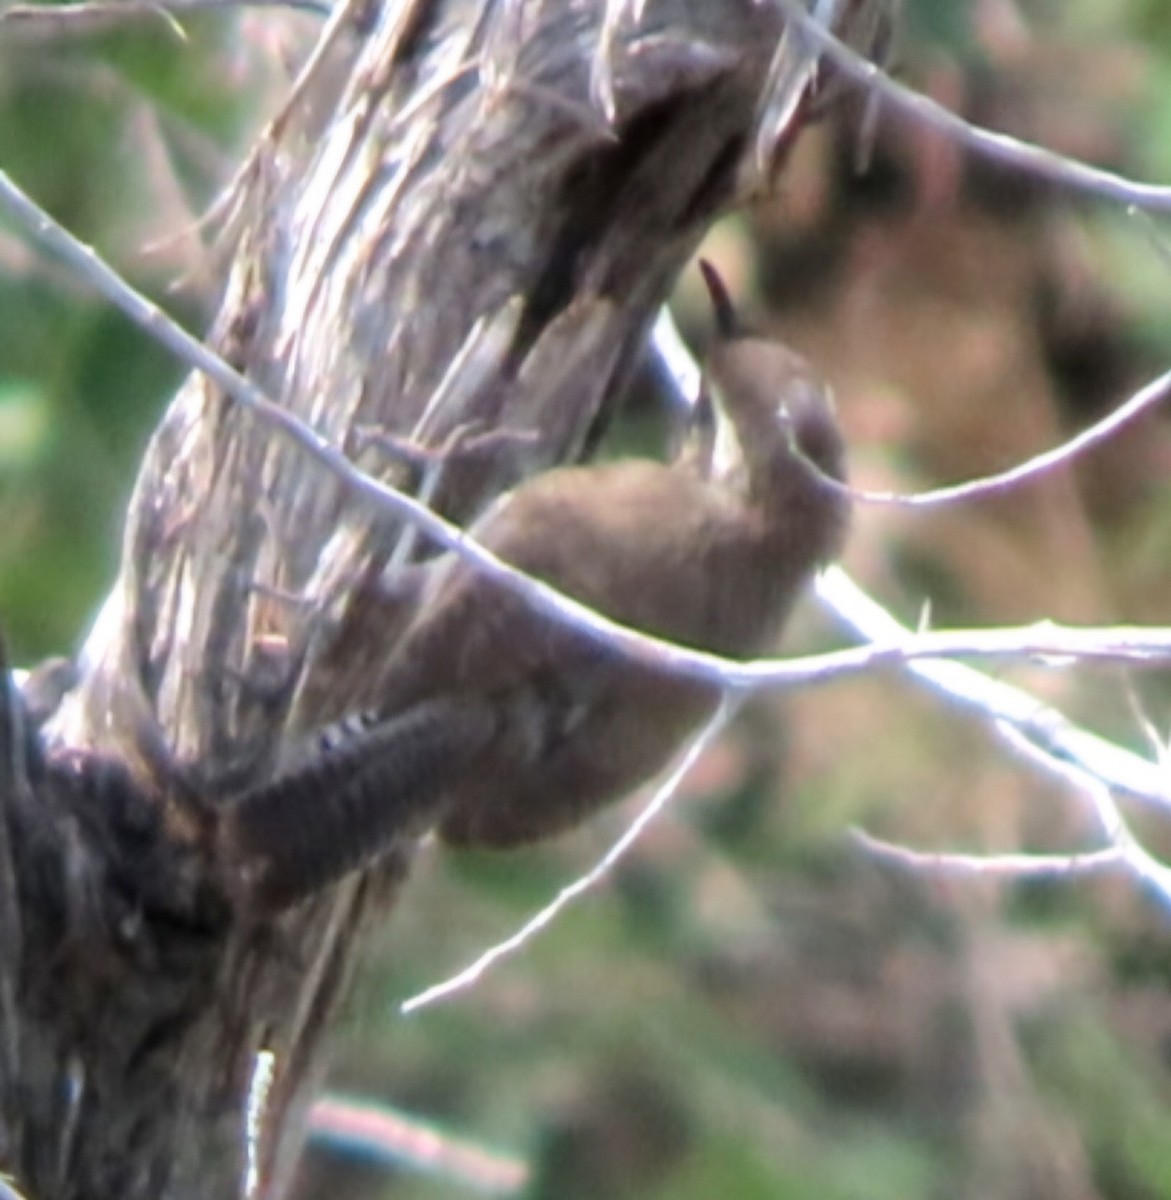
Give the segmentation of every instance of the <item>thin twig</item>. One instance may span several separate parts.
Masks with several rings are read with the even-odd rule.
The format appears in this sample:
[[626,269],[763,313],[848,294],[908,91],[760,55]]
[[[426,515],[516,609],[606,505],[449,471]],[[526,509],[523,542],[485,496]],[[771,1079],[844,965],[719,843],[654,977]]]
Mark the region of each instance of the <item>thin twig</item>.
[[53,4],[16,4],[0,9],[0,24],[42,28],[52,27],[55,33],[82,33],[105,29],[111,21],[172,14],[179,15],[198,12],[230,12],[245,8],[281,8],[302,11],[323,17],[329,17],[331,7],[325,0],[83,0],[77,3]]
[[401,1004],[400,1012],[408,1014],[450,998],[457,993],[471,988],[498,962],[516,953],[545,928],[570,904],[603,881],[639,839],[644,831],[670,803],[683,780],[699,757],[721,732],[739,705],[735,698],[726,696],[716,711],[693,738],[687,748],[642,810],[594,867],[561,890],[551,902],[539,911],[511,936],[488,949],[471,964],[446,980],[430,987]]
[[1054,755],[1008,721],[996,721],[996,732],[1016,753],[1048,776],[1056,776],[1086,797],[1107,844],[1098,850],[1060,854],[1033,854],[1011,853],[968,854],[945,852],[925,852],[880,839],[858,829],[851,830],[852,840],[868,853],[905,868],[980,875],[999,879],[1044,878],[1079,875],[1119,869],[1144,883],[1164,907],[1171,908],[1171,869],[1152,855],[1136,837],[1108,787],[1100,778],[1074,763]]
[[[975,713],[1011,725],[1034,744],[1048,750],[1054,759],[1071,762],[1103,781],[1164,811],[1171,807],[1171,783],[1161,766],[1074,724],[1058,710],[1021,689],[990,677],[962,663],[923,660],[906,664],[907,672],[950,700]],[[884,640],[913,633],[839,568],[831,568],[818,579],[817,594],[826,608],[864,638]]]
[[977,854],[925,851],[877,837],[859,828],[851,828],[849,837],[856,847],[870,856],[907,870],[940,872],[948,874],[968,874],[1015,880],[1077,876],[1125,867],[1127,863],[1123,853],[1117,847],[1065,854],[999,853]]
[[796,22],[824,51],[844,75],[871,93],[878,93],[886,105],[909,118],[939,131],[959,143],[1002,164],[1058,185],[1151,211],[1171,213],[1171,187],[1134,181],[1113,172],[1092,166],[1015,137],[976,126],[927,97],[895,81],[887,73],[846,44],[812,18],[795,0],[772,0],[790,20]]
[[901,493],[853,488],[826,477],[827,485],[842,491],[855,500],[869,503],[907,507],[927,507],[946,504],[1004,492],[1013,487],[1043,476],[1057,468],[1071,464],[1079,455],[1102,444],[1137,417],[1155,408],[1171,394],[1171,371],[1167,371],[1145,385],[1109,414],[1059,445],[1025,460],[1003,471],[966,482],[913,493]]
[[1099,779],[1075,764],[1058,759],[1010,726],[1006,725],[999,730],[1002,737],[1030,763],[1048,774],[1060,776],[1071,786],[1085,795],[1109,846],[1121,856],[1133,876],[1145,883],[1165,908],[1171,909],[1171,869],[1152,855],[1136,837],[1108,787]]

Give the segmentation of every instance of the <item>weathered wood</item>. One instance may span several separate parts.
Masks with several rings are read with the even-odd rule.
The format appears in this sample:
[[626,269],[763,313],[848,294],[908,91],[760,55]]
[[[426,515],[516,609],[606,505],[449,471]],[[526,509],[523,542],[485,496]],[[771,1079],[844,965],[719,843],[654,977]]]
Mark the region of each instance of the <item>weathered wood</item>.
[[[408,852],[271,923],[233,911],[215,885],[206,832],[225,780],[263,782],[296,736],[366,704],[412,601],[408,568],[396,593],[372,588],[403,532],[357,504],[321,467],[193,375],[168,409],[146,455],[130,507],[120,577],[80,663],[81,679],[47,727],[48,761],[0,774],[0,924],[3,928],[0,1161],[37,1200],[235,1197],[243,1179],[245,1091],[257,1050],[276,1054],[262,1164],[275,1196],[293,1163],[325,1033],[370,921],[383,919]],[[241,192],[223,302],[209,340],[229,362],[330,440],[357,452],[369,428],[441,447],[465,427],[535,434],[452,456],[436,501],[461,523],[522,473],[578,456],[616,401],[637,360],[648,323],[713,217],[735,200],[782,20],[768,5],[741,0],[658,0],[619,24],[610,51],[616,121],[609,127],[589,95],[604,5],[600,0],[388,0],[380,6],[355,5],[331,57],[258,150]],[[388,481],[416,487],[417,471],[369,448],[360,461]],[[9,767],[21,741],[0,746]]]

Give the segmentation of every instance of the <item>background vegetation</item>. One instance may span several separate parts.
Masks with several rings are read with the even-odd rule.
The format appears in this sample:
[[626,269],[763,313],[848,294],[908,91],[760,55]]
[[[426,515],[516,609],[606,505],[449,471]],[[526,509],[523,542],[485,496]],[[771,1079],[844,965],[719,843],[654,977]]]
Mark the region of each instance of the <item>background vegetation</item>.
[[[1085,814],[972,722],[891,674],[757,705],[688,782],[686,794],[601,891],[459,1001],[403,1019],[396,1004],[503,937],[597,856],[629,819],[629,808],[552,847],[517,855],[425,855],[354,997],[329,1082],[529,1164],[531,1197],[758,1198],[1135,1198],[1171,1196],[1171,916],[1122,879],[1021,885],[897,873],[849,849],[842,833],[853,823],[918,846],[985,851],[1079,847],[1091,834]],[[909,491],[1002,468],[1082,428],[1171,361],[1171,251],[1157,227],[967,158],[941,136],[888,121],[859,173],[856,108],[807,134],[775,198],[715,231],[709,249],[757,319],[809,355],[836,388],[859,485]],[[170,21],[149,15],[84,32],[31,21],[0,21],[0,164],[56,215],[196,328],[214,308],[217,265],[195,223],[281,96],[318,23],[314,16],[260,8]],[[74,648],[112,575],[122,511],[144,443],[180,373],[163,353],[0,224],[0,613],[21,662]],[[860,508],[846,565],[893,609],[912,622],[926,602],[937,625],[1063,620],[1171,622],[1171,510],[1166,493],[1171,441],[1165,417],[1152,416],[1070,471],[996,499],[932,510]],[[897,62],[908,81],[967,117],[1142,178],[1171,180],[1171,8],[1159,2],[921,1],[906,10]],[[1012,676],[1106,735],[1149,753],[1137,712],[1167,728],[1166,680],[1024,669]],[[302,1195],[464,1196],[471,1185],[454,1170],[418,1171],[426,1130],[415,1124],[400,1136],[403,1163],[393,1171],[319,1142],[305,1165]],[[810,603],[789,648],[823,647],[840,636]],[[706,325],[695,279],[683,280],[678,306],[689,329]],[[1142,827],[1150,846],[1170,850],[1166,828]]]

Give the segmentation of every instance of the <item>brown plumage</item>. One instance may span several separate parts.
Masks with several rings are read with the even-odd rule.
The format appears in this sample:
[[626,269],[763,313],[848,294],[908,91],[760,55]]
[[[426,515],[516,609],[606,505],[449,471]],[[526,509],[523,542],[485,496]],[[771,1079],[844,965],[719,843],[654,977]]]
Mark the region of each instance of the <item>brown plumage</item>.
[[[829,396],[801,358],[779,344],[743,334],[715,270],[702,264],[717,314],[718,333],[705,364],[721,427],[713,463],[685,454],[673,465],[634,460],[549,471],[504,496],[474,524],[471,534],[501,558],[624,624],[675,642],[737,658],[749,658],[771,649],[794,603],[817,568],[840,552],[848,517],[848,501],[818,476],[844,477],[844,450]],[[720,695],[711,686],[630,660],[596,640],[534,612],[518,596],[453,556],[437,569],[388,669],[383,714],[389,717],[441,696],[479,697],[497,713],[498,734],[474,767],[447,790],[440,830],[451,843],[505,845],[530,841],[575,825],[600,807],[627,794],[662,768],[717,705]]]
[[[627,657],[597,639],[533,610],[520,596],[451,553],[429,566],[419,606],[384,671],[380,703],[347,738],[323,737],[315,757],[278,779],[239,797],[225,812],[220,841],[232,875],[261,906],[279,908],[408,841],[433,823],[448,843],[503,846],[532,841],[571,827],[648,780],[669,762],[720,702],[718,688]],[[844,450],[828,393],[797,354],[741,332],[719,276],[703,264],[719,327],[705,366],[717,423],[715,445],[694,446],[669,465],[640,459],[547,471],[500,498],[470,529],[475,538],[501,558],[627,626],[677,643],[744,660],[768,651],[814,570],[839,553],[847,525],[848,500],[821,477],[844,478]]]

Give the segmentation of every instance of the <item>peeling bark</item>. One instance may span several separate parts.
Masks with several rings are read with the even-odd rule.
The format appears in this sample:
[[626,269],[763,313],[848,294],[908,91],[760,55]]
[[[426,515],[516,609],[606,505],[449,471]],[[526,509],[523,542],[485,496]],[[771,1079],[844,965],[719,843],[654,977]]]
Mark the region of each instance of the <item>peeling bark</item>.
[[[262,1156],[268,1194],[279,1195],[295,1160],[325,1034],[370,922],[384,920],[409,851],[272,921],[235,910],[218,886],[208,844],[217,800],[237,784],[264,782],[299,736],[368,704],[413,600],[410,562],[376,587],[405,531],[364,506],[303,453],[193,374],[170,405],[146,453],[128,515],[120,575],[79,663],[80,678],[45,726],[45,757],[25,734],[15,693],[0,723],[0,931],[5,947],[0,978],[0,1161],[36,1200],[233,1197],[242,1191],[246,1086],[257,1050],[276,1054]],[[741,0],[657,0],[619,24],[609,49],[615,115],[611,128],[589,96],[604,6],[599,0],[388,0],[380,6],[351,5],[330,54],[257,149],[239,194],[224,298],[208,342],[269,395],[389,483],[417,489],[419,466],[371,444],[371,429],[432,449],[455,445],[433,503],[460,524],[521,475],[580,456],[622,395],[652,317],[713,218],[743,196],[759,113],[783,20],[770,6]],[[460,430],[511,432],[461,453]]]

